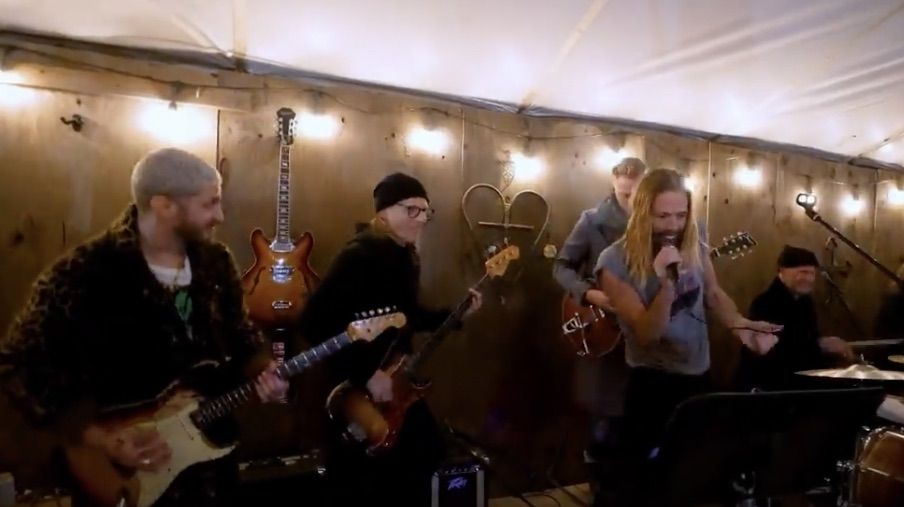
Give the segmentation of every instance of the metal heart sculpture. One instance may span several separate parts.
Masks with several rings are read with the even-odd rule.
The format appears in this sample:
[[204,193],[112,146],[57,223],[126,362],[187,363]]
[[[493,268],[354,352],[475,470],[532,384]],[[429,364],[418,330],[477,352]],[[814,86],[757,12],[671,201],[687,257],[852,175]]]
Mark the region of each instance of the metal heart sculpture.
[[472,186],[463,194],[461,206],[463,215],[473,240],[478,247],[483,259],[496,253],[490,250],[496,245],[517,244],[524,253],[534,253],[547,231],[550,215],[550,207],[546,200],[537,192],[530,190],[523,190],[511,197],[504,195],[500,189],[490,184],[477,184]]

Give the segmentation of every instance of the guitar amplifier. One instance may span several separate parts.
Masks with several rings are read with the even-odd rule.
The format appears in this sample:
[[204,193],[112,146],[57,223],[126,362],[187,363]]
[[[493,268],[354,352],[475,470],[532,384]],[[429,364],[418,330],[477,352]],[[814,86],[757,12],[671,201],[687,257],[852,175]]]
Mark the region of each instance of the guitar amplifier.
[[305,504],[309,507],[324,505],[325,499],[325,481],[326,469],[323,458],[318,449],[313,449],[302,454],[239,462],[239,505],[258,505],[297,502],[299,491],[304,491]]
[[485,470],[480,462],[471,459],[447,463],[441,467],[433,474],[431,488],[431,507],[486,507],[488,503],[488,491],[486,480]]

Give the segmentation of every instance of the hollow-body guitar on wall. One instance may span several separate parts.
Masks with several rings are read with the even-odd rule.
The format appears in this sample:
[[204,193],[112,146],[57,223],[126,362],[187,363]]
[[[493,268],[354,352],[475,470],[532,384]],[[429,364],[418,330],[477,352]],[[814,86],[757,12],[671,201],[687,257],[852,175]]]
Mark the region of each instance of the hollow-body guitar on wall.
[[[398,355],[391,357],[386,371],[392,378],[392,401],[375,403],[366,389],[357,387],[345,382],[336,387],[330,394],[327,401],[327,411],[331,420],[346,440],[363,446],[367,454],[374,455],[391,448],[395,445],[408,409],[413,403],[425,395],[431,384],[417,377],[417,369],[461,319],[470,306],[471,298],[470,293],[429,338],[417,352],[411,355]],[[519,248],[514,244],[503,249],[485,262],[485,274],[473,288],[479,287],[485,280],[504,275],[510,262],[519,258]]]
[[[79,487],[96,506],[103,507],[115,507],[124,497],[129,507],[147,507],[157,501],[181,472],[195,464],[220,458],[233,450],[235,445],[217,445],[205,432],[216,422],[243,404],[256,397],[254,383],[250,381],[237,389],[211,399],[202,399],[197,393],[177,382],[172,385],[152,401],[105,414],[98,424],[107,431],[156,430],[171,449],[171,459],[157,471],[127,470],[112,461],[102,450],[86,445],[67,446],[64,450],[68,466]],[[406,315],[387,309],[369,312],[369,316],[352,322],[344,332],[288,360],[274,371],[285,380],[300,373],[309,366],[329,356],[355,341],[370,341],[388,328],[405,326]]]
[[310,292],[319,284],[319,278],[308,263],[314,242],[313,234],[306,232],[293,241],[290,236],[290,152],[294,137],[294,124],[295,112],[288,108],[280,108],[277,113],[277,119],[280,143],[279,166],[279,176],[277,190],[277,209],[276,236],[271,242],[258,227],[251,234],[251,243],[255,261],[242,275],[242,284],[245,301],[252,319],[266,329],[278,329],[291,327],[297,320]]
[[[566,293],[562,300],[562,335],[567,344],[578,356],[591,358],[600,357],[610,352],[617,346],[621,339],[621,333],[614,316],[605,310],[596,306],[582,304]],[[756,240],[747,232],[739,232],[725,238],[720,246],[710,250],[710,257],[714,259],[724,257],[737,258],[746,254],[748,250],[757,244]]]

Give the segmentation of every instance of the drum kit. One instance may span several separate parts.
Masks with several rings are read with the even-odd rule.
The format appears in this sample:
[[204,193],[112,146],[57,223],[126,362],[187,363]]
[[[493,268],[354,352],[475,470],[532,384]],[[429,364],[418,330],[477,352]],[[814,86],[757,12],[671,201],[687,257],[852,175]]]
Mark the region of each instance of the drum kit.
[[[865,427],[857,438],[853,460],[840,462],[838,468],[841,473],[841,500],[837,503],[846,507],[904,507],[904,397],[888,394],[877,410],[878,421],[871,427]],[[904,388],[904,371],[884,370],[864,362],[843,368],[800,371],[799,375],[817,378],[847,380],[854,384],[887,386],[888,390],[900,393]],[[904,340],[871,340],[850,343],[853,349],[877,346],[900,345]],[[890,365],[904,367],[904,355],[891,355],[886,358]]]

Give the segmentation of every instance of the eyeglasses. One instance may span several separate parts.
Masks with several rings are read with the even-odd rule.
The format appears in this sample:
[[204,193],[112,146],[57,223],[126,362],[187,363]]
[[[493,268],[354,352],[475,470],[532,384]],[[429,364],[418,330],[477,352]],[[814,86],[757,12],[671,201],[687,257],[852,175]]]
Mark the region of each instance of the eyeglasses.
[[427,207],[426,208],[414,205],[408,205],[397,203],[394,205],[406,208],[407,216],[412,219],[416,218],[423,213],[427,215],[426,216],[428,221],[432,219],[435,213],[435,209]]

